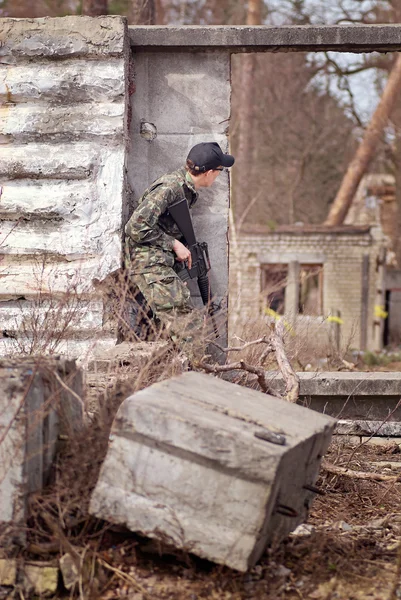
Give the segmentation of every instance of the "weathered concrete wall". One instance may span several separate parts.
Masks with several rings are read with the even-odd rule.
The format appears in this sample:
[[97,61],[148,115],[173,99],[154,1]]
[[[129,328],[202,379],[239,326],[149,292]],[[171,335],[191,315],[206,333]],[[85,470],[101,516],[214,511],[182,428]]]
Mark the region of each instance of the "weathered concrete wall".
[[[128,174],[130,185],[134,192],[134,203],[151,182],[164,173],[183,166],[189,150],[193,145],[203,141],[217,141],[224,150],[228,152],[227,125],[230,114],[230,54],[225,51],[219,51],[195,53],[187,49],[174,53],[167,53],[161,50],[152,52],[136,52],[134,47],[133,62],[135,76],[135,92],[132,97],[131,146]],[[220,299],[227,294],[228,280],[227,243],[229,193],[228,173],[221,173],[211,189],[200,189],[200,198],[193,210],[194,227],[199,240],[208,242],[212,264],[211,279],[212,290]],[[158,136],[149,142],[140,135],[141,121],[154,123]],[[199,291],[193,286],[193,291],[199,295]]]
[[[132,27],[128,31],[121,17],[65,17],[53,19],[2,19],[0,35],[0,178],[0,218],[2,225],[0,241],[2,260],[0,302],[8,302],[0,312],[0,328],[13,332],[12,322],[18,321],[22,302],[25,313],[35,307],[30,303],[39,290],[51,294],[91,287],[92,279],[101,280],[121,265],[122,231],[130,208],[127,199],[126,167],[134,201],[155,177],[182,164],[189,148],[199,141],[213,139],[227,148],[226,126],[230,113],[230,52],[307,50],[376,51],[400,50],[401,46],[401,27],[397,25],[345,27]],[[229,198],[229,180],[224,173],[211,190],[206,191],[194,212],[197,235],[209,242],[213,267],[212,287],[219,298],[227,293],[227,218]],[[70,331],[70,341],[63,346],[68,353],[80,354],[90,336],[89,329],[104,332],[102,311],[97,300],[80,308],[75,337]],[[129,44],[133,50],[136,91],[132,96],[132,118],[128,124],[129,86]],[[139,135],[141,119],[156,124],[157,138],[149,143]],[[13,343],[11,337],[1,341],[0,353],[8,353]],[[88,331],[82,332],[78,323],[84,321]],[[131,144],[128,163],[126,145]]]
[[[23,536],[26,514],[26,504],[29,493],[40,491],[46,482],[55,455],[57,440],[60,433],[69,434],[80,427],[82,420],[82,405],[75,396],[82,396],[82,374],[77,370],[74,362],[54,359],[35,359],[27,357],[16,360],[0,360],[0,542],[4,545],[13,544],[13,536]],[[73,394],[59,383],[60,380]]]
[[[0,38],[0,127],[0,188],[1,249],[2,259],[0,302],[7,302],[7,310],[0,310],[7,322],[1,321],[0,328],[9,330],[12,315],[24,309],[17,298],[29,303],[39,293],[92,292],[92,279],[102,280],[121,265],[121,250],[122,226],[127,214],[125,170],[127,145],[128,79],[129,48],[125,20],[119,17],[66,17],[54,19],[2,19]],[[84,305],[94,327],[101,328],[103,315],[89,303]]]
[[[372,228],[358,231],[357,228],[339,231],[315,228],[311,227],[312,231],[306,232],[302,228],[272,232],[263,232],[245,233],[237,239],[237,250],[232,260],[240,256],[240,291],[236,286],[236,278],[233,277],[231,290],[233,303],[237,305],[239,313],[246,320],[262,315],[263,306],[262,269],[264,265],[279,264],[287,265],[295,260],[302,264],[321,264],[323,268],[323,317],[327,317],[336,310],[340,310],[342,322],[341,333],[342,346],[359,347],[361,336],[362,282],[362,265],[364,254],[370,257],[369,268],[368,317],[367,348],[375,350],[381,346],[380,333],[382,324],[375,314],[375,305],[377,301],[377,290],[380,285],[377,274],[377,261],[384,241],[380,229]],[[314,342],[319,333],[315,326],[313,332]],[[307,320],[301,317],[298,321],[298,325]],[[324,324],[322,333],[327,337]]]

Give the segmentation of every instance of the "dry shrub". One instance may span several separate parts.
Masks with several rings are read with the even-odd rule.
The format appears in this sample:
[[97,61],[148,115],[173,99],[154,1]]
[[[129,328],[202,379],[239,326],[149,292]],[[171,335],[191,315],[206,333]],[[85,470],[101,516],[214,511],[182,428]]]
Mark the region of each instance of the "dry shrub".
[[[178,373],[180,363],[175,360],[180,353],[172,344],[164,343],[154,344],[154,350],[148,355],[146,363],[131,369],[129,365],[114,363],[113,370],[106,373],[107,383],[97,400],[96,409],[84,415],[84,422],[81,428],[77,430],[70,426],[68,438],[64,441],[53,470],[52,480],[44,490],[31,495],[29,499],[29,513],[26,555],[35,559],[56,557],[70,551],[70,547],[83,548],[89,545],[94,548],[100,543],[107,525],[89,515],[88,510],[90,497],[97,480],[100,468],[107,451],[110,429],[116,413],[122,401],[129,395],[158,381],[168,378]],[[37,418],[43,418],[43,414]]]
[[80,328],[81,323],[86,317],[90,301],[90,296],[84,289],[77,274],[69,283],[68,289],[62,292],[57,289],[57,280],[59,276],[57,265],[53,265],[46,256],[33,262],[32,291],[27,297],[22,297],[10,302],[9,310],[14,313],[12,319],[7,324],[7,328],[2,335],[10,340],[8,355],[18,356],[29,355],[53,355],[57,353],[65,342],[73,337]]
[[[125,593],[130,597],[179,600],[214,597],[241,600],[251,597],[267,600],[290,597],[297,581],[304,580],[302,591],[305,595],[346,567],[350,577],[355,573],[372,574],[366,570],[360,571],[360,559],[373,560],[378,556],[383,560],[391,560],[375,539],[368,544],[366,537],[344,536],[332,531],[319,530],[312,538],[292,538],[270,551],[257,567],[243,575],[169,549],[167,555],[158,556],[154,546],[147,552],[148,544],[137,536],[92,517],[88,513],[89,500],[106,452],[111,424],[120,404],[129,394],[180,372],[180,347],[164,336],[165,330],[160,330],[145,361],[137,361],[122,352],[114,356],[105,371],[93,372],[97,379],[104,377],[105,384],[79,432],[71,428],[55,465],[52,481],[42,492],[31,495],[26,549],[19,554],[25,558],[57,561],[61,555],[68,553],[77,559],[79,581],[71,593],[81,598],[120,597]],[[335,483],[327,477],[321,484],[328,494],[321,500],[317,500],[311,520],[326,523],[328,518],[345,518],[343,511],[351,500],[356,514],[363,520],[372,508],[372,501],[381,487],[374,483],[354,488],[348,483]],[[270,333],[269,323],[247,323],[243,338],[249,341]],[[247,347],[241,354],[247,361],[261,364],[264,344]],[[285,578],[280,574],[280,564],[291,571]],[[335,457],[342,457],[342,449],[337,449]],[[240,346],[240,341],[236,338],[233,343]]]

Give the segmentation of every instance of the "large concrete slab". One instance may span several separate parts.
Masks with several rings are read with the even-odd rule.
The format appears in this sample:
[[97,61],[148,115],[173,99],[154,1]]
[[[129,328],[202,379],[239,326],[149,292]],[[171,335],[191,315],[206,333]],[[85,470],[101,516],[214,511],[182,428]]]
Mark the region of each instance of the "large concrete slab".
[[110,446],[91,500],[90,513],[111,522],[124,524],[130,529],[174,545],[219,563],[244,571],[258,560],[269,543],[283,537],[305,519],[314,494],[303,486],[315,483],[322,457],[328,446],[335,421],[331,418],[267,395],[207,375],[191,372],[154,385],[135,394],[124,401],[115,419],[110,437]]
[[82,397],[82,375],[76,367],[75,362],[43,357],[27,357],[18,359],[5,359],[0,361],[0,537],[2,545],[12,545],[16,540],[24,537],[28,495],[33,492],[40,491],[47,480],[56,451],[56,447],[59,433],[68,434],[78,429],[82,422],[82,404],[78,401],[77,396]]

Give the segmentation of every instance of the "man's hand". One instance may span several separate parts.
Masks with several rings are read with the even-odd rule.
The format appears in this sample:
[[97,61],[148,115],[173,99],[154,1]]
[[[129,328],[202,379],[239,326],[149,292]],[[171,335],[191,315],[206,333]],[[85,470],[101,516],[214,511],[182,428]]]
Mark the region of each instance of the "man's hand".
[[174,240],[173,249],[179,262],[186,262],[187,260],[187,265],[188,269],[191,269],[192,265],[192,258],[190,250],[185,246],[178,240]]

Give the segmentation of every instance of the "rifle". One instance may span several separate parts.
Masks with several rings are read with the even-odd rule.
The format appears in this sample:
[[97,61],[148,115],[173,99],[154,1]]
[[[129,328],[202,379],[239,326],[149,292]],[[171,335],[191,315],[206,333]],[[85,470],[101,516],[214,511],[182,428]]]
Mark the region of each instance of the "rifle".
[[182,198],[168,208],[169,213],[174,220],[183,236],[192,256],[192,266],[189,270],[184,263],[176,263],[175,269],[180,278],[184,281],[196,278],[203,304],[208,307],[208,312],[212,317],[220,307],[213,302],[213,295],[210,287],[208,273],[211,267],[208,250],[208,246],[206,242],[197,242],[188,205],[186,198]]

